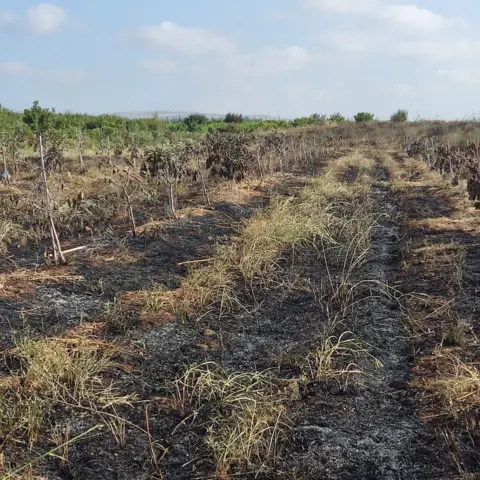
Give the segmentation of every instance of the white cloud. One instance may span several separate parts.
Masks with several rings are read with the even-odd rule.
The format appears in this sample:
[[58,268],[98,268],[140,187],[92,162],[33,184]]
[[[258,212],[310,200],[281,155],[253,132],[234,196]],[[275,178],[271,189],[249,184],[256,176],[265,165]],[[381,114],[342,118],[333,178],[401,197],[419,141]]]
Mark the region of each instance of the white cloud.
[[16,22],[17,18],[17,15],[12,12],[8,11],[0,11],[0,26],[5,25],[10,25]]
[[265,47],[259,51],[254,53],[239,55],[230,59],[230,66],[234,71],[251,76],[260,76],[273,75],[281,73],[298,71],[304,68],[311,61],[312,57],[310,53],[302,47],[294,45],[282,49],[271,47]]
[[332,30],[320,35],[319,38],[328,45],[338,50],[358,53],[363,52],[367,53],[380,46],[387,40],[384,33],[378,32],[373,32],[349,30]]
[[[433,62],[459,61],[479,58],[480,52],[480,42],[465,40],[465,35],[468,30],[468,23],[460,19],[446,16],[412,4],[395,4],[382,6],[379,1],[377,10],[364,11],[366,23],[355,29],[347,30],[330,30],[318,36],[327,45],[339,51],[370,54],[393,55],[423,58]],[[325,2],[330,0],[315,0]]]
[[234,44],[232,40],[211,30],[206,29],[199,27],[182,27],[173,22],[165,21],[158,25],[146,26],[140,28],[137,32],[137,37],[154,47],[161,48],[169,48],[185,54],[198,55],[210,53],[225,54],[232,52],[234,49]]
[[446,68],[437,70],[436,74],[437,76],[457,83],[469,85],[480,85],[480,79],[478,69],[475,71],[463,68]]
[[138,64],[143,68],[157,73],[164,73],[171,72],[175,71],[177,67],[175,63],[170,60],[160,59],[148,60],[150,59],[139,60]]
[[65,84],[69,85],[80,82],[85,78],[86,74],[84,70],[79,68],[71,69],[42,69],[30,66],[21,61],[0,61],[0,77],[26,77],[33,78],[37,81],[47,81],[50,85],[54,83]]
[[33,32],[39,35],[49,35],[54,33],[67,21],[67,13],[65,9],[50,3],[42,3],[34,7],[31,7],[27,12],[27,20]]
[[368,12],[373,10],[380,4],[381,0],[303,0],[304,4],[310,7],[341,14],[347,14]]
[[435,62],[457,61],[470,60],[480,60],[480,41],[473,41],[459,40],[455,41],[427,40],[421,40],[419,41],[400,41],[394,47],[394,52],[400,55],[423,57]]
[[32,74],[35,71],[22,62],[16,61],[0,61],[0,76],[24,76]]
[[455,22],[439,14],[423,8],[418,7],[414,5],[391,5],[380,9],[377,15],[380,20],[402,29],[401,32],[412,33],[428,34],[441,31]]

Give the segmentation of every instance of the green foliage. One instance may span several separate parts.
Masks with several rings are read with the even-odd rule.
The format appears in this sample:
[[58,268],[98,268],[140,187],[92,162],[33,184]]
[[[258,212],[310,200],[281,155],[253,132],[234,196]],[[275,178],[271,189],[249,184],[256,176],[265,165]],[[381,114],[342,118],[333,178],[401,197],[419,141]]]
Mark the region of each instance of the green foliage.
[[37,133],[43,133],[52,125],[53,117],[53,111],[51,111],[47,108],[42,108],[40,105],[38,100],[35,100],[31,108],[24,110],[23,121],[26,125],[28,125],[32,132]]
[[241,114],[233,113],[229,112],[225,117],[224,122],[229,123],[243,123],[244,121],[243,115]]
[[354,117],[355,122],[359,123],[364,122],[371,122],[375,120],[375,116],[373,113],[365,112],[358,112]]
[[186,126],[188,131],[193,132],[198,130],[198,126],[207,124],[209,122],[208,118],[204,115],[202,114],[196,113],[190,115],[183,119],[183,122]]
[[308,117],[301,117],[297,118],[292,122],[295,127],[301,126],[316,125],[320,125],[326,123],[327,119],[327,115],[320,115],[316,113],[315,113]]
[[399,109],[391,115],[390,120],[393,122],[407,122],[408,120],[408,110],[404,109]]
[[[64,139],[65,147],[78,146],[79,132],[82,132],[82,146],[87,154],[88,150],[116,153],[131,147],[133,141],[136,149],[154,148],[163,143],[174,134],[186,137],[217,132],[233,134],[276,131],[296,127],[321,125],[329,120],[339,123],[345,119],[339,113],[329,116],[316,114],[291,120],[271,120],[247,119],[240,113],[229,112],[223,120],[207,118],[204,114],[196,113],[183,119],[171,120],[163,119],[156,115],[149,118],[128,119],[117,115],[90,115],[85,113],[57,112],[53,109],[42,108],[37,100],[30,109],[25,109],[23,113],[17,113],[10,110],[3,105],[0,105],[0,131],[4,150],[8,138],[13,137],[9,146],[15,153],[26,146],[36,147],[35,133],[42,132],[48,147],[52,135],[59,132]],[[16,153],[11,157],[17,157]]]
[[347,119],[342,115],[338,112],[334,112],[336,113],[332,113],[328,119],[331,122],[337,123],[338,124],[347,122]]

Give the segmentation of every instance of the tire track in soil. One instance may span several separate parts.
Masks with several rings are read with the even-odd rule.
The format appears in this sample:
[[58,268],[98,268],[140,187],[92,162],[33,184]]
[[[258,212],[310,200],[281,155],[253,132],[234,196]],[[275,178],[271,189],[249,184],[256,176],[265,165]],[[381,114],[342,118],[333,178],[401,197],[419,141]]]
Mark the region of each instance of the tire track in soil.
[[[359,339],[373,346],[375,357],[383,363],[383,368],[371,371],[360,379],[361,385],[352,392],[326,385],[316,392],[294,433],[294,451],[289,453],[288,470],[297,472],[295,478],[309,479],[374,480],[423,480],[452,478],[451,474],[446,475],[444,463],[440,457],[441,448],[437,445],[433,431],[420,421],[416,415],[413,396],[409,386],[413,364],[412,349],[407,337],[408,332],[400,311],[394,302],[384,295],[380,296],[374,292],[374,296],[367,297],[356,312],[346,320],[347,328],[351,328]],[[371,259],[360,272],[362,280],[375,280],[383,284],[391,284],[395,277],[395,269],[400,256],[398,241],[401,235],[394,221],[395,207],[387,183],[379,184],[373,187],[373,200],[381,217],[372,239]],[[382,182],[388,182],[387,172],[382,168]]]

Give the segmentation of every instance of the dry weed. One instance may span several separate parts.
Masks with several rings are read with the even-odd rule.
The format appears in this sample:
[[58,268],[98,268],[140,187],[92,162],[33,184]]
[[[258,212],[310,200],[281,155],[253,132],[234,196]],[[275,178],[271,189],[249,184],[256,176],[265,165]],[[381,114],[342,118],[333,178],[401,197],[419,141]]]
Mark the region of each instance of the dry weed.
[[261,467],[275,462],[281,442],[290,425],[283,404],[285,397],[271,376],[266,373],[254,372],[250,373],[240,372],[229,374],[216,364],[210,362],[189,367],[185,373],[173,383],[172,405],[184,415],[194,414],[194,419],[209,421],[205,441],[213,454],[216,466],[217,478],[226,478],[235,469],[255,464]]
[[47,416],[59,405],[67,405],[71,407],[85,408],[100,412],[113,406],[129,404],[133,397],[120,395],[114,382],[106,380],[107,371],[120,365],[113,360],[112,351],[118,351],[119,346],[110,351],[102,347],[102,342],[85,339],[55,339],[25,340],[18,343],[11,354],[20,367],[0,384],[0,436],[3,444],[14,438],[26,438],[31,447],[37,441],[40,430]]

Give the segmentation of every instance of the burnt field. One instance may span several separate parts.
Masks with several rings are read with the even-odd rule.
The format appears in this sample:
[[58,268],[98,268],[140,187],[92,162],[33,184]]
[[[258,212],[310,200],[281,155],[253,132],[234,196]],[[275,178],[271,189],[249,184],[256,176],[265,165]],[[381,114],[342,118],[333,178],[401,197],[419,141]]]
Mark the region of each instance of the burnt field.
[[154,145],[110,152],[78,152],[67,149],[55,136],[45,136],[44,173],[34,143],[16,150],[7,163],[13,181],[0,184],[0,247],[4,260],[0,268],[0,473],[6,479],[364,479],[474,479],[480,475],[478,415],[480,403],[479,341],[480,225],[478,205],[478,153],[472,125],[442,124],[374,124],[303,128],[271,133],[214,132],[199,136],[170,137]]

